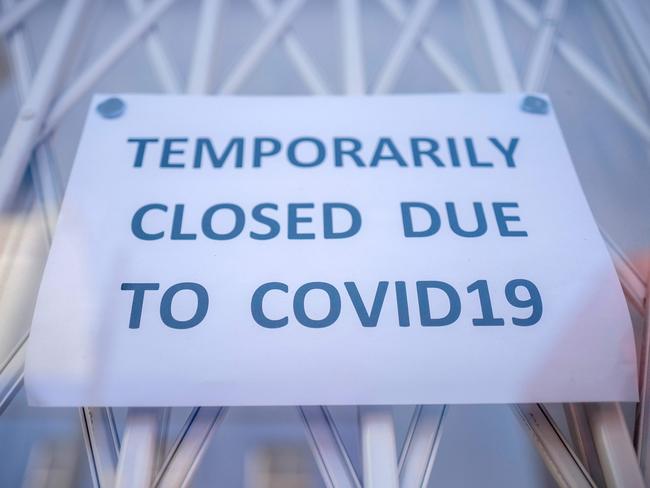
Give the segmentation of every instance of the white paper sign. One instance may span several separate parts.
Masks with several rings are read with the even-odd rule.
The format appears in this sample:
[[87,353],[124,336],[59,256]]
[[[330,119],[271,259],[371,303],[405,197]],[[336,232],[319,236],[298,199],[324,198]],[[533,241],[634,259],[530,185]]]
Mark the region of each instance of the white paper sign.
[[628,311],[610,259],[581,190],[555,117],[544,95],[532,100],[532,108],[521,109],[525,95],[513,94],[374,97],[203,97],[120,95],[126,106],[123,115],[110,119],[96,110],[108,96],[97,96],[92,103],[66,193],[33,320],[26,368],[28,395],[32,405],[110,405],[116,406],[488,403],[606,401],[637,400],[635,350]]

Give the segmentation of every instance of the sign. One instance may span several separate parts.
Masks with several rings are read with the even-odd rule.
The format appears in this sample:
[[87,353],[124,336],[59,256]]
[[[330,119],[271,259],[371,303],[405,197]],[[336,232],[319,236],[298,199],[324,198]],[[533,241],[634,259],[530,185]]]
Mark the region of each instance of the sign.
[[98,96],[93,100],[67,189],[34,316],[26,368],[27,391],[32,405],[72,406],[89,405],[137,406],[481,403],[609,401],[636,401],[636,360],[630,319],[616,275],[582,192],[550,104],[544,96],[477,94],[459,95],[368,97],[195,97],[138,95]]

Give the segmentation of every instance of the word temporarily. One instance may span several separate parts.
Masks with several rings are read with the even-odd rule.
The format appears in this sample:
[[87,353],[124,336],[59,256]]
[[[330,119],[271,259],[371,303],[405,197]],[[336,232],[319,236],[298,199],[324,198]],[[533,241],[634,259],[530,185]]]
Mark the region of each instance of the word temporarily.
[[298,168],[309,168],[316,167],[327,161],[337,167],[345,166],[371,168],[391,164],[400,167],[462,167],[489,168],[499,165],[511,168],[516,166],[514,155],[519,139],[515,137],[505,141],[490,137],[480,143],[490,150],[490,159],[478,155],[478,145],[472,137],[458,138],[449,137],[441,140],[428,137],[412,137],[400,145],[388,137],[380,137],[373,144],[364,146],[360,139],[352,137],[336,137],[328,141],[314,137],[298,137],[283,145],[282,140],[272,137],[257,137],[250,139],[235,137],[218,144],[213,139],[202,137],[191,139],[187,137],[164,138],[148,137],[127,138],[127,142],[134,145],[133,167],[142,168],[149,157],[147,164],[154,164],[161,168],[200,168],[206,166],[221,168],[227,164],[235,168],[260,168],[269,160],[279,158]]
[[[342,292],[332,284],[324,282],[308,282],[298,287],[293,295],[292,306],[293,316],[298,323],[309,328],[324,328],[333,325],[340,316],[342,304]],[[209,299],[207,289],[196,283],[186,282],[173,285],[164,292],[160,302],[160,318],[165,325],[174,329],[189,329],[201,323],[208,313]],[[462,308],[460,295],[452,285],[443,281],[416,281],[415,286],[420,325],[426,327],[437,327],[453,325],[460,317]],[[539,322],[543,313],[542,298],[536,285],[527,279],[513,279],[506,284],[504,294],[509,304],[518,309],[531,309],[527,316],[511,316],[512,324],[519,326],[530,326]],[[352,304],[361,327],[376,327],[380,319],[390,284],[387,280],[378,282],[372,299],[364,302],[356,282],[344,282],[345,294]],[[274,329],[288,326],[290,316],[269,317],[264,306],[266,301],[273,300],[278,310],[277,301],[283,302],[280,295],[289,293],[289,286],[281,282],[268,282],[258,287],[251,297],[250,312],[255,323],[265,328]],[[472,319],[473,326],[505,326],[505,319],[495,315],[487,281],[477,280],[465,288],[468,294],[477,292],[481,316]],[[146,292],[159,290],[160,283],[122,283],[121,290],[133,292],[129,329],[139,329]],[[411,321],[408,304],[409,298],[406,281],[394,281],[392,289],[397,311],[395,322],[401,327],[410,327]],[[196,298],[196,307],[191,317],[183,319],[176,318],[172,311],[174,296],[183,291],[192,292]],[[313,312],[308,313],[308,296],[319,293],[325,295],[327,304],[325,316],[315,318]],[[523,298],[518,297],[518,290],[525,291],[527,296]],[[436,306],[437,313],[433,312],[432,301]]]
[[[131,223],[132,234],[139,239],[147,241],[159,240],[167,237],[171,240],[196,240],[198,229],[204,237],[213,240],[231,240],[243,234],[248,222],[250,229],[247,236],[255,240],[266,240],[278,237],[281,231],[281,221],[286,223],[286,237],[290,240],[314,240],[322,228],[323,239],[338,239],[349,238],[357,234],[362,226],[361,212],[353,205],[346,203],[322,203],[322,225],[316,230],[314,223],[316,210],[314,203],[286,203],[286,211],[274,203],[262,203],[254,206],[247,218],[247,212],[239,205],[232,203],[215,204],[203,211],[201,217],[186,223],[185,204],[175,204],[173,208],[161,203],[151,203],[141,207],[134,213]],[[504,237],[526,237],[527,231],[511,228],[512,223],[522,220],[512,212],[519,208],[516,202],[492,202],[489,206],[477,201],[464,206],[461,213],[454,202],[446,202],[441,210],[426,202],[402,202],[400,206],[404,237],[410,238],[434,236],[441,228],[444,221],[455,235],[468,238],[482,236],[488,232],[488,223],[486,207],[491,209],[498,234]]]

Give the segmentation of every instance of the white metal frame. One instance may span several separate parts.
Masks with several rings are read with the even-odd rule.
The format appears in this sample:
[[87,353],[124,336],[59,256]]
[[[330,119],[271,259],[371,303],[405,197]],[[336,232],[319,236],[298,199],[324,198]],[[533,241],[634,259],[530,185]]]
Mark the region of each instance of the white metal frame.
[[[34,296],[52,233],[62,189],[47,140],[70,108],[137,42],[145,42],[148,58],[164,92],[179,92],[181,83],[155,31],[156,23],[175,0],[124,0],[133,21],[96,60],[62,91],[61,86],[86,9],[94,0],[67,0],[39,66],[32,79],[31,60],[21,25],[41,0],[1,0],[0,33],[7,40],[21,107],[4,147],[0,163],[0,208],[18,207],[32,219],[15,219],[2,250],[5,254],[40,241],[43,245],[25,279],[15,280],[18,295]],[[641,391],[633,445],[618,404],[570,405],[564,406],[576,451],[567,443],[543,405],[521,405],[511,407],[529,433],[559,486],[595,486],[594,479],[609,486],[644,487],[642,473],[650,469],[650,400],[649,375],[650,333],[646,333],[640,365]],[[216,407],[195,407],[169,450],[158,440],[168,414],[164,409],[129,409],[122,439],[118,434],[111,408],[80,408],[81,426],[95,486],[188,486],[209,442],[228,410]],[[299,407],[308,440],[326,485],[339,487],[382,486],[427,486],[442,434],[447,406],[417,406],[398,459],[391,407],[358,407],[364,474],[356,473],[328,407]],[[551,59],[556,52],[593,89],[629,127],[650,143],[650,124],[631,99],[599,67],[557,32],[566,1],[548,0],[540,13],[524,0],[502,0],[513,13],[536,34],[522,83],[513,60],[494,0],[466,0],[466,7],[498,88],[505,91],[542,90]],[[442,45],[424,31],[437,1],[417,0],[409,13],[401,0],[378,0],[403,29],[370,91],[377,94],[390,92],[411,52],[417,47],[459,92],[475,90],[479,85]],[[306,0],[285,0],[277,6],[272,0],[250,0],[267,24],[219,88],[220,93],[236,93],[266,52],[276,43],[281,43],[307,88],[316,95],[333,92],[291,29],[291,22]],[[202,94],[210,92],[224,0],[202,0],[186,93]],[[359,0],[338,0],[342,46],[341,55],[344,93],[351,95],[367,93]],[[640,82],[647,87],[650,70],[650,49],[647,41],[648,27],[640,24],[629,1],[602,2],[606,13],[634,64]],[[645,316],[648,330],[648,281],[604,233],[629,304]],[[22,385],[24,347],[29,335],[23,335],[0,365],[0,415]],[[0,339],[11,337],[6,331],[28,330],[18,310],[0,299]],[[0,278],[9,276],[11,260],[0,261]],[[27,173],[28,184],[25,194],[17,194]]]

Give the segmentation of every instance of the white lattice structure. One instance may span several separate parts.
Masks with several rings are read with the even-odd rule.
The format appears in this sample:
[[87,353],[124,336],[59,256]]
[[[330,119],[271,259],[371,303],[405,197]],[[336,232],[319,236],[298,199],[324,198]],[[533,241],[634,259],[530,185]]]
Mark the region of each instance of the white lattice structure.
[[[646,261],[629,258],[622,250],[649,245],[650,229],[646,223],[649,198],[632,196],[625,206],[601,188],[623,184],[612,171],[618,164],[631,166],[624,180],[632,194],[647,186],[650,139],[650,7],[639,0],[604,0],[593,2],[506,0],[468,0],[462,3],[431,0],[281,0],[201,0],[197,3],[180,0],[66,0],[60,3],[40,0],[1,0],[0,34],[4,37],[18,104],[16,113],[3,122],[4,143],[0,166],[0,205],[3,209],[0,278],[0,412],[4,412],[22,387],[22,371],[30,318],[72,155],[91,91],[149,91],[206,93],[390,93],[396,91],[549,91],[553,96],[581,177],[587,164],[604,164],[604,175],[582,179],[610,250],[631,309],[637,314],[642,402],[637,406],[632,437],[619,404],[567,405],[559,413],[567,423],[572,442],[568,442],[543,405],[512,405],[513,415],[521,421],[557,484],[566,487],[602,485],[641,488],[650,476],[650,392],[648,375],[650,344]],[[121,430],[111,408],[81,408],[81,426],[94,486],[186,486],[200,467],[212,438],[217,439],[227,408],[195,407],[169,443],[165,434],[171,413],[168,409],[129,409]],[[391,407],[362,407],[358,408],[361,462],[354,460],[329,407],[297,407],[324,486],[352,487],[428,486],[450,406],[417,406],[403,436],[397,436]],[[584,98],[604,121],[588,143],[574,141],[591,133],[575,129],[575,124],[597,124],[578,102],[561,109],[570,96]],[[599,160],[583,162],[602,135],[613,141],[609,152],[622,158],[607,165]],[[596,28],[599,45],[590,44],[574,30]],[[170,41],[179,25],[190,46]],[[268,68],[273,63],[273,76],[255,76],[256,70]],[[43,46],[35,57],[29,44],[37,38]],[[637,160],[630,159],[624,147],[638,148]],[[226,41],[233,34],[240,35],[236,44]],[[588,91],[565,95],[563,89]],[[553,67],[563,76],[548,77]],[[573,22],[565,29],[563,20],[570,16]],[[138,61],[128,57],[138,49]]]

